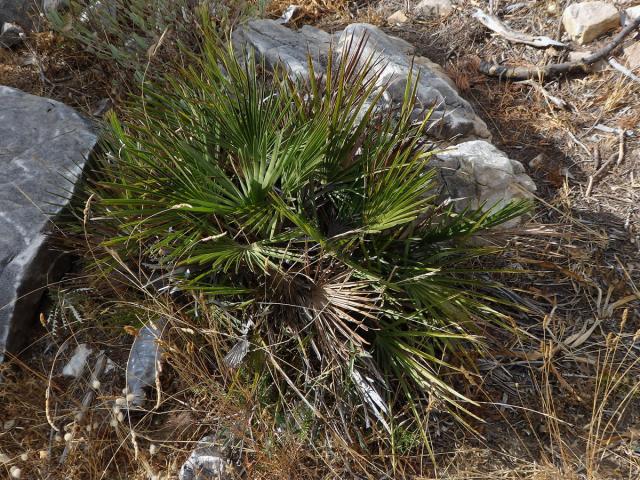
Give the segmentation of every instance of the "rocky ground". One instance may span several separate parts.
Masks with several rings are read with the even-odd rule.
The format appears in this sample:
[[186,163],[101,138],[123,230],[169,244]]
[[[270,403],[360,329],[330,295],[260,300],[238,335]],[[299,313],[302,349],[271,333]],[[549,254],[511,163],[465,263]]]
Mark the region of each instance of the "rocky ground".
[[[209,471],[233,478],[577,478],[604,479],[637,478],[640,474],[637,334],[639,330],[640,232],[640,78],[640,33],[629,33],[614,52],[570,75],[514,80],[482,67],[485,63],[521,67],[555,65],[604,48],[640,11],[637,1],[597,2],[585,5],[561,1],[375,1],[307,0],[280,24],[264,20],[236,33],[271,61],[285,47],[300,54],[301,36],[320,50],[332,39],[310,25],[339,39],[350,23],[365,22],[379,27],[370,34],[386,50],[396,72],[406,71],[413,55],[424,70],[424,103],[436,104],[437,149],[454,148],[438,156],[446,193],[480,202],[493,198],[536,194],[538,201],[533,221],[506,234],[513,253],[505,261],[523,274],[504,280],[531,313],[513,317],[523,335],[516,337],[494,335],[486,357],[478,360],[478,374],[464,392],[484,405],[477,413],[486,421],[470,432],[435,412],[428,426],[434,450],[400,458],[385,451],[374,457],[352,445],[309,452],[299,434],[276,441],[267,414],[262,428],[247,429],[254,416],[250,401],[240,402],[219,389],[227,381],[202,380],[208,369],[171,348],[194,352],[203,340],[185,328],[166,344],[174,360],[166,367],[174,373],[154,379],[157,350],[147,351],[153,369],[128,378],[145,378],[157,391],[155,413],[125,416],[123,406],[135,400],[138,389],[122,390],[129,370],[137,368],[129,348],[154,327],[138,330],[152,311],[171,310],[161,300],[149,298],[142,309],[132,310],[130,292],[87,282],[80,267],[60,285],[51,285],[43,306],[37,308],[43,328],[29,348],[5,360],[0,398],[0,472],[18,478],[172,478],[183,468],[182,478],[189,478],[187,459],[207,458]],[[0,37],[0,84],[74,107],[97,125],[109,109],[117,110],[136,83],[127,83],[114,63],[90,54],[59,32],[53,33],[41,17],[6,18],[9,8],[0,11],[0,26],[8,24]],[[44,120],[51,113],[46,101],[27,96],[21,100],[32,105],[26,126],[14,120],[26,110],[10,107],[15,91],[0,89],[0,153],[11,152],[10,161],[19,179],[22,157],[15,154],[17,134],[33,130],[42,134],[40,145],[55,149],[56,127]],[[0,179],[0,226],[15,233],[11,251],[0,238],[0,284],[6,293],[7,266],[31,246],[44,226],[22,218],[32,230],[13,229],[16,197]],[[272,1],[265,16],[276,20],[288,10],[289,2]],[[237,441],[205,440],[213,425]],[[209,390],[190,399],[182,390],[189,381]],[[415,451],[416,438],[400,438],[398,450]],[[514,31],[535,37],[544,47],[528,45]],[[496,17],[511,29],[492,35]],[[301,59],[289,54],[289,69],[299,68]],[[21,207],[28,210],[35,204],[32,193]],[[0,320],[15,322],[4,308]],[[473,17],[478,9],[493,17]],[[86,147],[65,146],[76,153]],[[461,180],[448,172],[464,172]]]

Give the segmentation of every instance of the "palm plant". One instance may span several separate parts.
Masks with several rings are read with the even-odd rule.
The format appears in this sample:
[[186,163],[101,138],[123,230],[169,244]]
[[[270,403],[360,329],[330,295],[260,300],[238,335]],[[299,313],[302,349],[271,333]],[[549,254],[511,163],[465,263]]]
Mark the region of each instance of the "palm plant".
[[103,246],[132,261],[154,262],[168,270],[181,266],[189,273],[174,280],[183,291],[196,291],[205,297],[221,329],[234,329],[237,343],[227,345],[226,363],[234,369],[248,368],[251,352],[260,352],[263,371],[270,375],[279,392],[288,392],[320,417],[340,402],[373,415],[388,429],[395,405],[409,405],[405,410],[419,419],[425,402],[435,399],[455,413],[467,412],[467,399],[443,379],[442,371],[465,370],[445,360],[455,354],[462,359],[483,322],[500,319],[489,284],[477,280],[472,261],[496,251],[466,243],[471,236],[523,214],[529,206],[520,202],[505,207],[459,211],[439,200],[423,134],[426,121],[414,122],[414,81],[408,81],[403,104],[396,111],[378,109],[381,88],[376,87],[380,65],[376,58],[362,58],[362,45],[352,45],[341,55],[330,55],[323,75],[312,71],[307,80],[293,79],[281,70],[269,73],[250,55],[208,40],[195,64],[165,82],[146,85],[143,100],[129,106],[126,127],[112,116],[112,136],[93,184],[94,205],[103,210],[94,223],[106,223],[116,230]]

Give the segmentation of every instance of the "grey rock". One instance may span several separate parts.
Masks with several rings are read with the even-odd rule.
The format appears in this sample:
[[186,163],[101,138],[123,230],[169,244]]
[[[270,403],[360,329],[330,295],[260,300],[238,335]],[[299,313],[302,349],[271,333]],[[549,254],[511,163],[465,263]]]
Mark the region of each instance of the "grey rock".
[[37,12],[37,7],[36,2],[27,0],[0,0],[0,25],[7,23],[15,23],[25,28],[30,29],[32,25],[32,21],[29,15]]
[[504,205],[513,200],[531,198],[536,190],[535,184],[525,172],[522,164],[518,161],[510,159],[507,155],[488,142],[480,140],[461,143],[438,153],[432,159],[431,164],[437,168],[442,187],[441,197],[453,199],[456,210],[460,211],[467,207],[477,208],[483,205],[487,208]]
[[179,472],[179,480],[221,480],[229,478],[227,471],[230,470],[231,465],[226,459],[218,446],[214,436],[206,436],[201,439],[191,454],[182,466]]
[[4,86],[0,87],[0,219],[0,362],[7,350],[15,351],[23,346],[38,314],[38,307],[47,284],[57,280],[67,266],[67,257],[50,248],[47,235],[59,213],[67,207],[97,137],[89,123],[71,108],[53,100],[35,96]]
[[159,374],[159,365],[163,352],[160,342],[163,330],[166,322],[163,318],[155,321],[149,321],[141,328],[132,345],[127,364],[126,375],[127,390],[133,397],[129,404],[134,407],[141,407],[146,399],[146,392],[147,388],[155,386],[157,377]]
[[62,375],[67,377],[80,378],[85,369],[88,359],[92,352],[92,349],[88,347],[86,343],[80,343],[75,349],[71,357],[62,370]]
[[[308,55],[312,58],[314,70],[318,73],[323,73],[331,45],[335,54],[339,54],[349,45],[354,49],[364,37],[366,41],[362,54],[363,60],[374,54],[384,66],[378,81],[381,86],[391,83],[386,99],[391,104],[398,101],[400,93],[411,73],[412,61],[415,51],[412,45],[398,38],[386,34],[376,27],[368,24],[351,24],[342,31],[331,35],[319,29],[307,26],[295,31],[270,20],[255,20],[236,30],[233,36],[235,47],[252,49],[271,68],[282,64],[292,76],[308,77]],[[413,67],[413,78],[419,78],[417,116],[424,115],[425,107],[435,107],[431,119],[430,133],[441,138],[461,137],[482,138],[491,138],[485,123],[475,113],[470,104],[459,95],[451,81],[438,66],[425,57],[415,57]]]
[[24,30],[18,25],[13,23],[5,22],[0,29],[0,47],[10,48],[22,43],[24,36]]
[[[452,82],[444,73],[440,67],[434,68],[435,64],[425,57],[415,57],[415,48],[406,41],[386,34],[376,27],[366,24],[350,24],[337,38],[338,50],[349,44],[356,45],[366,38],[362,58],[366,59],[371,55],[379,55],[384,67],[378,78],[380,85],[390,84],[392,101],[394,104],[401,100],[400,92],[404,93],[404,87],[411,73],[413,58],[413,76],[418,82],[416,95],[418,104],[415,113],[417,119],[421,119],[426,111],[433,109],[430,119],[429,133],[437,137],[448,139],[455,137],[490,138],[491,136],[485,124],[475,113],[470,104],[459,95]],[[398,84],[400,88],[392,88]]]

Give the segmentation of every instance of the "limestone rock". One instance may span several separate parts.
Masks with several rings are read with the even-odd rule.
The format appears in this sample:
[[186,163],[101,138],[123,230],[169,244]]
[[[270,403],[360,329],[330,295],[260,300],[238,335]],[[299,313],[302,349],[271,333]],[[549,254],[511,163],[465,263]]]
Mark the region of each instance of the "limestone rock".
[[47,234],[57,216],[68,204],[88,157],[97,139],[90,124],[73,109],[53,100],[35,96],[4,86],[0,87],[0,220],[0,362],[6,350],[15,351],[26,343],[26,334],[37,318],[39,305],[44,289],[49,282],[56,281],[65,267],[66,259],[49,248]]
[[580,44],[585,44],[606,33],[617,28],[620,22],[620,15],[617,9],[613,4],[603,1],[590,1],[586,2],[576,3],[570,5],[564,10],[562,19],[564,27],[573,40]]
[[[362,54],[363,60],[373,53],[384,67],[378,80],[380,86],[391,84],[383,97],[388,107],[398,103],[403,92],[412,67],[412,57],[415,53],[414,47],[403,40],[386,34],[376,27],[366,24],[352,24],[333,35],[309,26],[294,31],[271,20],[255,20],[234,31],[233,40],[239,50],[244,46],[252,48],[263,58],[268,66],[283,65],[291,75],[306,78],[308,74],[307,56],[311,56],[316,73],[322,73],[326,64],[330,45],[334,46],[333,51],[339,55],[347,45],[358,45],[362,39],[366,39]],[[454,137],[491,138],[485,123],[475,113],[470,104],[459,95],[453,83],[440,68],[424,57],[416,57],[413,63],[414,79],[419,72],[419,82],[417,90],[418,105],[415,111],[416,116],[424,115],[425,107],[435,107],[431,119],[430,133],[438,137],[448,139]]]
[[627,47],[624,50],[626,58],[627,64],[630,69],[634,71],[640,68],[640,40]]
[[394,13],[388,17],[387,22],[390,24],[400,24],[405,23],[409,20],[406,14],[401,10],[399,10]]
[[452,4],[450,0],[423,0],[415,6],[414,11],[416,15],[427,17],[448,16],[453,10]]
[[531,198],[536,189],[535,183],[525,174],[523,165],[519,162],[511,159],[504,153],[488,142],[479,140],[462,143],[436,154],[431,163],[438,171],[442,186],[441,197],[455,199],[455,208],[460,211],[467,207],[477,208],[484,204],[488,208],[498,205],[502,206],[515,199]]

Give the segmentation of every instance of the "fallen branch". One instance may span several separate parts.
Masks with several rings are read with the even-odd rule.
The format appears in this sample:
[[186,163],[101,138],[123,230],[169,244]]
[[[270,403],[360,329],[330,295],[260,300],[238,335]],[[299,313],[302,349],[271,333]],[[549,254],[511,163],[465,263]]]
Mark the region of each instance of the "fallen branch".
[[545,36],[534,36],[513,30],[505,25],[499,18],[494,15],[484,13],[484,12],[478,8],[472,17],[497,34],[512,42],[525,44],[540,48],[545,48],[551,46],[566,47],[564,43],[557,41]]
[[479,67],[480,72],[489,76],[495,76],[503,79],[518,80],[536,79],[540,81],[546,78],[554,78],[564,74],[577,73],[577,72],[588,73],[588,67],[608,57],[622,42],[629,34],[640,27],[640,16],[621,30],[609,43],[599,50],[588,56],[578,61],[550,64],[543,66],[539,66],[519,67],[515,66],[509,67],[482,60]]

